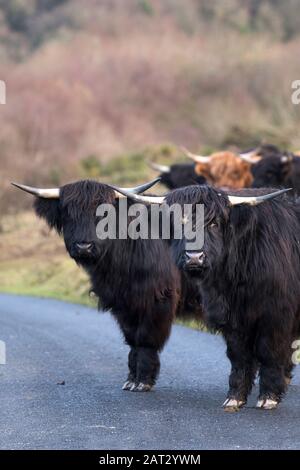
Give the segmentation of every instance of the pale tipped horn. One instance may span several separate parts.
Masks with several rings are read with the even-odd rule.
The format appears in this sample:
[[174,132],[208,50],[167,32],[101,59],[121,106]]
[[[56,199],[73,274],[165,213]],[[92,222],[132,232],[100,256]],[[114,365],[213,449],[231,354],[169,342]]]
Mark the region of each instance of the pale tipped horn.
[[293,161],[293,155],[289,154],[290,155],[282,155],[280,160],[281,160],[282,163],[285,163]]
[[106,185],[113,189],[116,193],[119,193],[124,196],[127,197],[132,200],[139,203],[150,203],[161,204],[165,201],[165,196],[146,196],[133,193],[123,188],[119,188],[113,185]]
[[202,163],[206,164],[209,163],[210,159],[210,156],[206,156],[198,155],[192,153],[184,147],[180,147],[180,148],[187,157],[191,159],[197,163]]
[[256,154],[258,153],[259,148],[257,148],[253,150],[248,152],[242,153],[237,154],[241,159],[248,163],[252,164],[256,163],[261,160],[262,157]]
[[130,193],[135,194],[139,194],[149,189],[162,179],[159,177],[158,177],[153,180],[149,182],[135,187],[127,188],[118,188],[124,191],[128,191]]
[[58,188],[52,188],[48,189],[38,188],[27,186],[25,185],[12,182],[11,184],[16,187],[37,197],[49,199],[59,199],[60,193],[60,189]]
[[[36,188],[12,182],[11,184],[16,187],[37,197],[43,198],[54,199],[58,199],[60,194],[60,189],[56,188],[48,189]],[[158,182],[161,178],[159,177],[149,182],[135,187],[129,188],[120,188],[127,191],[133,194],[138,194],[143,192],[150,188]]]
[[239,196],[227,195],[228,198],[232,206],[240,204],[246,204],[254,206],[274,198],[287,192],[292,190],[294,188],[287,188],[289,189],[285,189],[279,190],[274,192],[259,196]]
[[170,171],[170,167],[166,165],[157,164],[157,163],[150,161],[147,162],[150,167],[156,171],[163,173],[168,173]]

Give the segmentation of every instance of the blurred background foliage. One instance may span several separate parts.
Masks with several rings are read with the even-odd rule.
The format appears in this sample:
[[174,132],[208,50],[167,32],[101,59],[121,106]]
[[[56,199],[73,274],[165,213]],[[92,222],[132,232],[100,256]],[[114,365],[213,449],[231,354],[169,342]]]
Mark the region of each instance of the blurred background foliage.
[[78,177],[95,177],[123,184],[136,182],[153,176],[145,163],[147,158],[169,162],[184,159],[175,146],[182,145],[201,152],[233,146],[243,149],[264,140],[292,149],[300,148],[299,124],[300,107],[291,104],[291,82],[300,77],[300,29],[299,0],[163,0],[23,0],[0,0],[0,78],[7,82],[7,104],[0,107],[0,208],[3,214],[28,207],[29,199],[10,189],[9,182],[13,179],[40,185],[59,185]]
[[38,225],[32,212],[22,212],[30,208],[33,199],[9,187],[12,180],[34,185],[56,186],[75,179],[90,177],[125,185],[144,181],[154,176],[145,161],[152,160],[167,163],[185,160],[177,147],[183,145],[194,151],[208,152],[233,146],[245,149],[264,140],[292,150],[300,149],[300,107],[291,103],[291,83],[300,77],[300,0],[0,0],[0,79],[7,83],[7,104],[0,106],[0,280],[1,289],[20,292],[45,294],[87,302],[88,282],[66,256],[62,242],[47,232],[43,224]]

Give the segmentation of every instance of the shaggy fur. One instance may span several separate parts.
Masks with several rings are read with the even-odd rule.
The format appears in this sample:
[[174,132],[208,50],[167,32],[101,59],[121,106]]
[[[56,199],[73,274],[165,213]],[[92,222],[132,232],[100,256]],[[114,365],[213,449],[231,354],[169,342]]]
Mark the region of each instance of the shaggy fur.
[[[268,201],[256,206],[240,205],[231,207],[225,193],[206,186],[194,187],[174,191],[167,196],[167,204],[180,203],[205,204],[205,239],[203,249],[205,261],[203,266],[190,272],[191,277],[198,279],[207,325],[222,332],[227,344],[227,354],[231,362],[232,368],[229,380],[229,389],[228,396],[244,403],[251,389],[258,367],[260,376],[260,399],[272,398],[278,403],[286,390],[286,379],[291,377],[292,367],[291,357],[292,353],[291,344],[300,334],[300,210],[297,203],[286,197]],[[175,259],[180,269],[186,272],[184,244],[176,245]],[[270,191],[249,189],[237,192],[242,195],[264,193]]]
[[[96,226],[100,219],[96,217],[96,208],[102,203],[113,203],[118,211],[118,202],[111,189],[100,183],[89,181],[83,181],[62,187],[59,200],[36,199],[35,208],[37,215],[45,219],[49,225],[63,235],[67,251],[74,260],[86,270],[90,277],[93,290],[99,298],[102,309],[111,310],[122,331],[126,342],[130,347],[128,362],[129,370],[128,381],[131,388],[140,391],[147,390],[154,385],[158,375],[160,366],[159,355],[170,333],[172,322],[177,312],[182,313],[189,310],[197,310],[201,316],[200,304],[196,305],[196,297],[189,283],[185,282],[181,295],[181,282],[180,274],[173,261],[167,243],[161,240],[120,240],[99,240],[96,235]],[[93,242],[92,251],[83,255],[78,252],[76,243]]]
[[274,145],[270,144],[262,144],[257,150],[256,155],[264,158],[269,157],[279,157],[285,156],[292,157],[294,153],[284,150],[282,150],[278,147]]
[[263,144],[258,148],[257,153],[257,155],[263,157],[263,158],[268,157],[281,157],[283,154],[282,150],[281,150],[276,146],[272,144]]
[[290,156],[290,159],[285,162],[280,161],[282,156],[269,156],[264,158],[259,162],[253,165],[252,169],[253,179],[252,187],[289,187],[293,188],[296,194],[300,194],[300,159],[296,156]]
[[170,171],[166,173],[163,173],[160,175],[161,179],[161,183],[165,185],[170,190],[195,184],[205,184],[206,180],[205,180],[204,176],[200,175],[195,172],[195,164],[175,164],[170,167]]
[[252,181],[252,177],[250,169],[250,164],[240,159],[232,152],[225,151],[223,152],[218,152],[211,155],[209,163],[205,164],[201,163],[197,163],[195,167],[196,173],[205,177],[208,183],[216,187],[224,188],[237,189],[251,186]]

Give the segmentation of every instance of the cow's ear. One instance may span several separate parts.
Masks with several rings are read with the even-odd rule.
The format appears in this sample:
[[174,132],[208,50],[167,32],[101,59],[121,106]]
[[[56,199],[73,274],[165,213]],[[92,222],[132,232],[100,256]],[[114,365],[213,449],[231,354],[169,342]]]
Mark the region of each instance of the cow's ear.
[[37,216],[45,220],[51,229],[53,228],[60,234],[62,230],[62,220],[59,199],[53,199],[35,198],[34,207]]

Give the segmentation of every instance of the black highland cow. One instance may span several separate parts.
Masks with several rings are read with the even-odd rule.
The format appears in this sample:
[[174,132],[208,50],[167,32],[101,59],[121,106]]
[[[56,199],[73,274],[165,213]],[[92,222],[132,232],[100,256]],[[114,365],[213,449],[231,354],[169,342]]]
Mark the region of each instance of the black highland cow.
[[[159,203],[163,201],[170,205],[175,203],[184,204],[204,204],[205,217],[204,238],[204,245],[199,252],[186,251],[184,240],[174,242],[175,260],[180,269],[191,277],[198,278],[205,319],[209,327],[221,331],[227,344],[227,353],[232,366],[229,382],[229,391],[224,406],[227,411],[237,410],[245,404],[258,370],[260,377],[260,389],[257,407],[265,409],[275,408],[285,393],[293,369],[291,344],[300,334],[300,206],[289,198],[274,198],[286,191],[278,191],[246,189],[238,192],[233,196],[206,186],[191,186],[170,192],[165,198],[156,198]],[[134,196],[135,200],[146,202],[147,196]]]
[[[64,237],[65,245],[70,256],[88,272],[92,285],[92,289],[99,298],[101,307],[105,310],[110,310],[120,326],[126,342],[130,347],[128,361],[129,375],[122,389],[133,391],[149,391],[156,382],[160,366],[159,354],[170,334],[171,326],[176,314],[188,310],[198,310],[201,316],[201,310],[196,302],[196,291],[192,295],[193,283],[186,282],[182,291],[187,299],[186,305],[181,293],[181,279],[180,274],[172,258],[167,242],[160,240],[127,239],[101,240],[96,236],[96,226],[100,219],[96,215],[97,207],[104,202],[114,204],[118,212],[119,200],[114,190],[103,184],[91,181],[83,181],[66,185],[58,189],[41,190],[20,185],[16,186],[37,196],[34,203],[35,210],[38,216],[46,220],[47,224]],[[153,183],[136,188],[140,191],[151,187]]]
[[300,195],[300,157],[289,155],[265,157],[252,166],[253,181],[252,186],[257,188],[264,187],[280,187],[293,188],[295,194]]
[[300,157],[288,151],[282,151],[277,147],[273,145],[269,145],[265,144],[255,150],[239,155],[251,165],[251,171],[253,178],[251,187],[256,188],[264,188],[268,187],[275,188],[292,188],[295,195],[299,195],[300,189]]
[[170,166],[162,165],[157,164],[149,161],[149,165],[155,170],[160,172],[160,182],[166,186],[170,190],[196,184],[205,184],[206,180],[203,176],[196,173],[195,170],[195,164],[186,163],[178,164],[174,164]]

